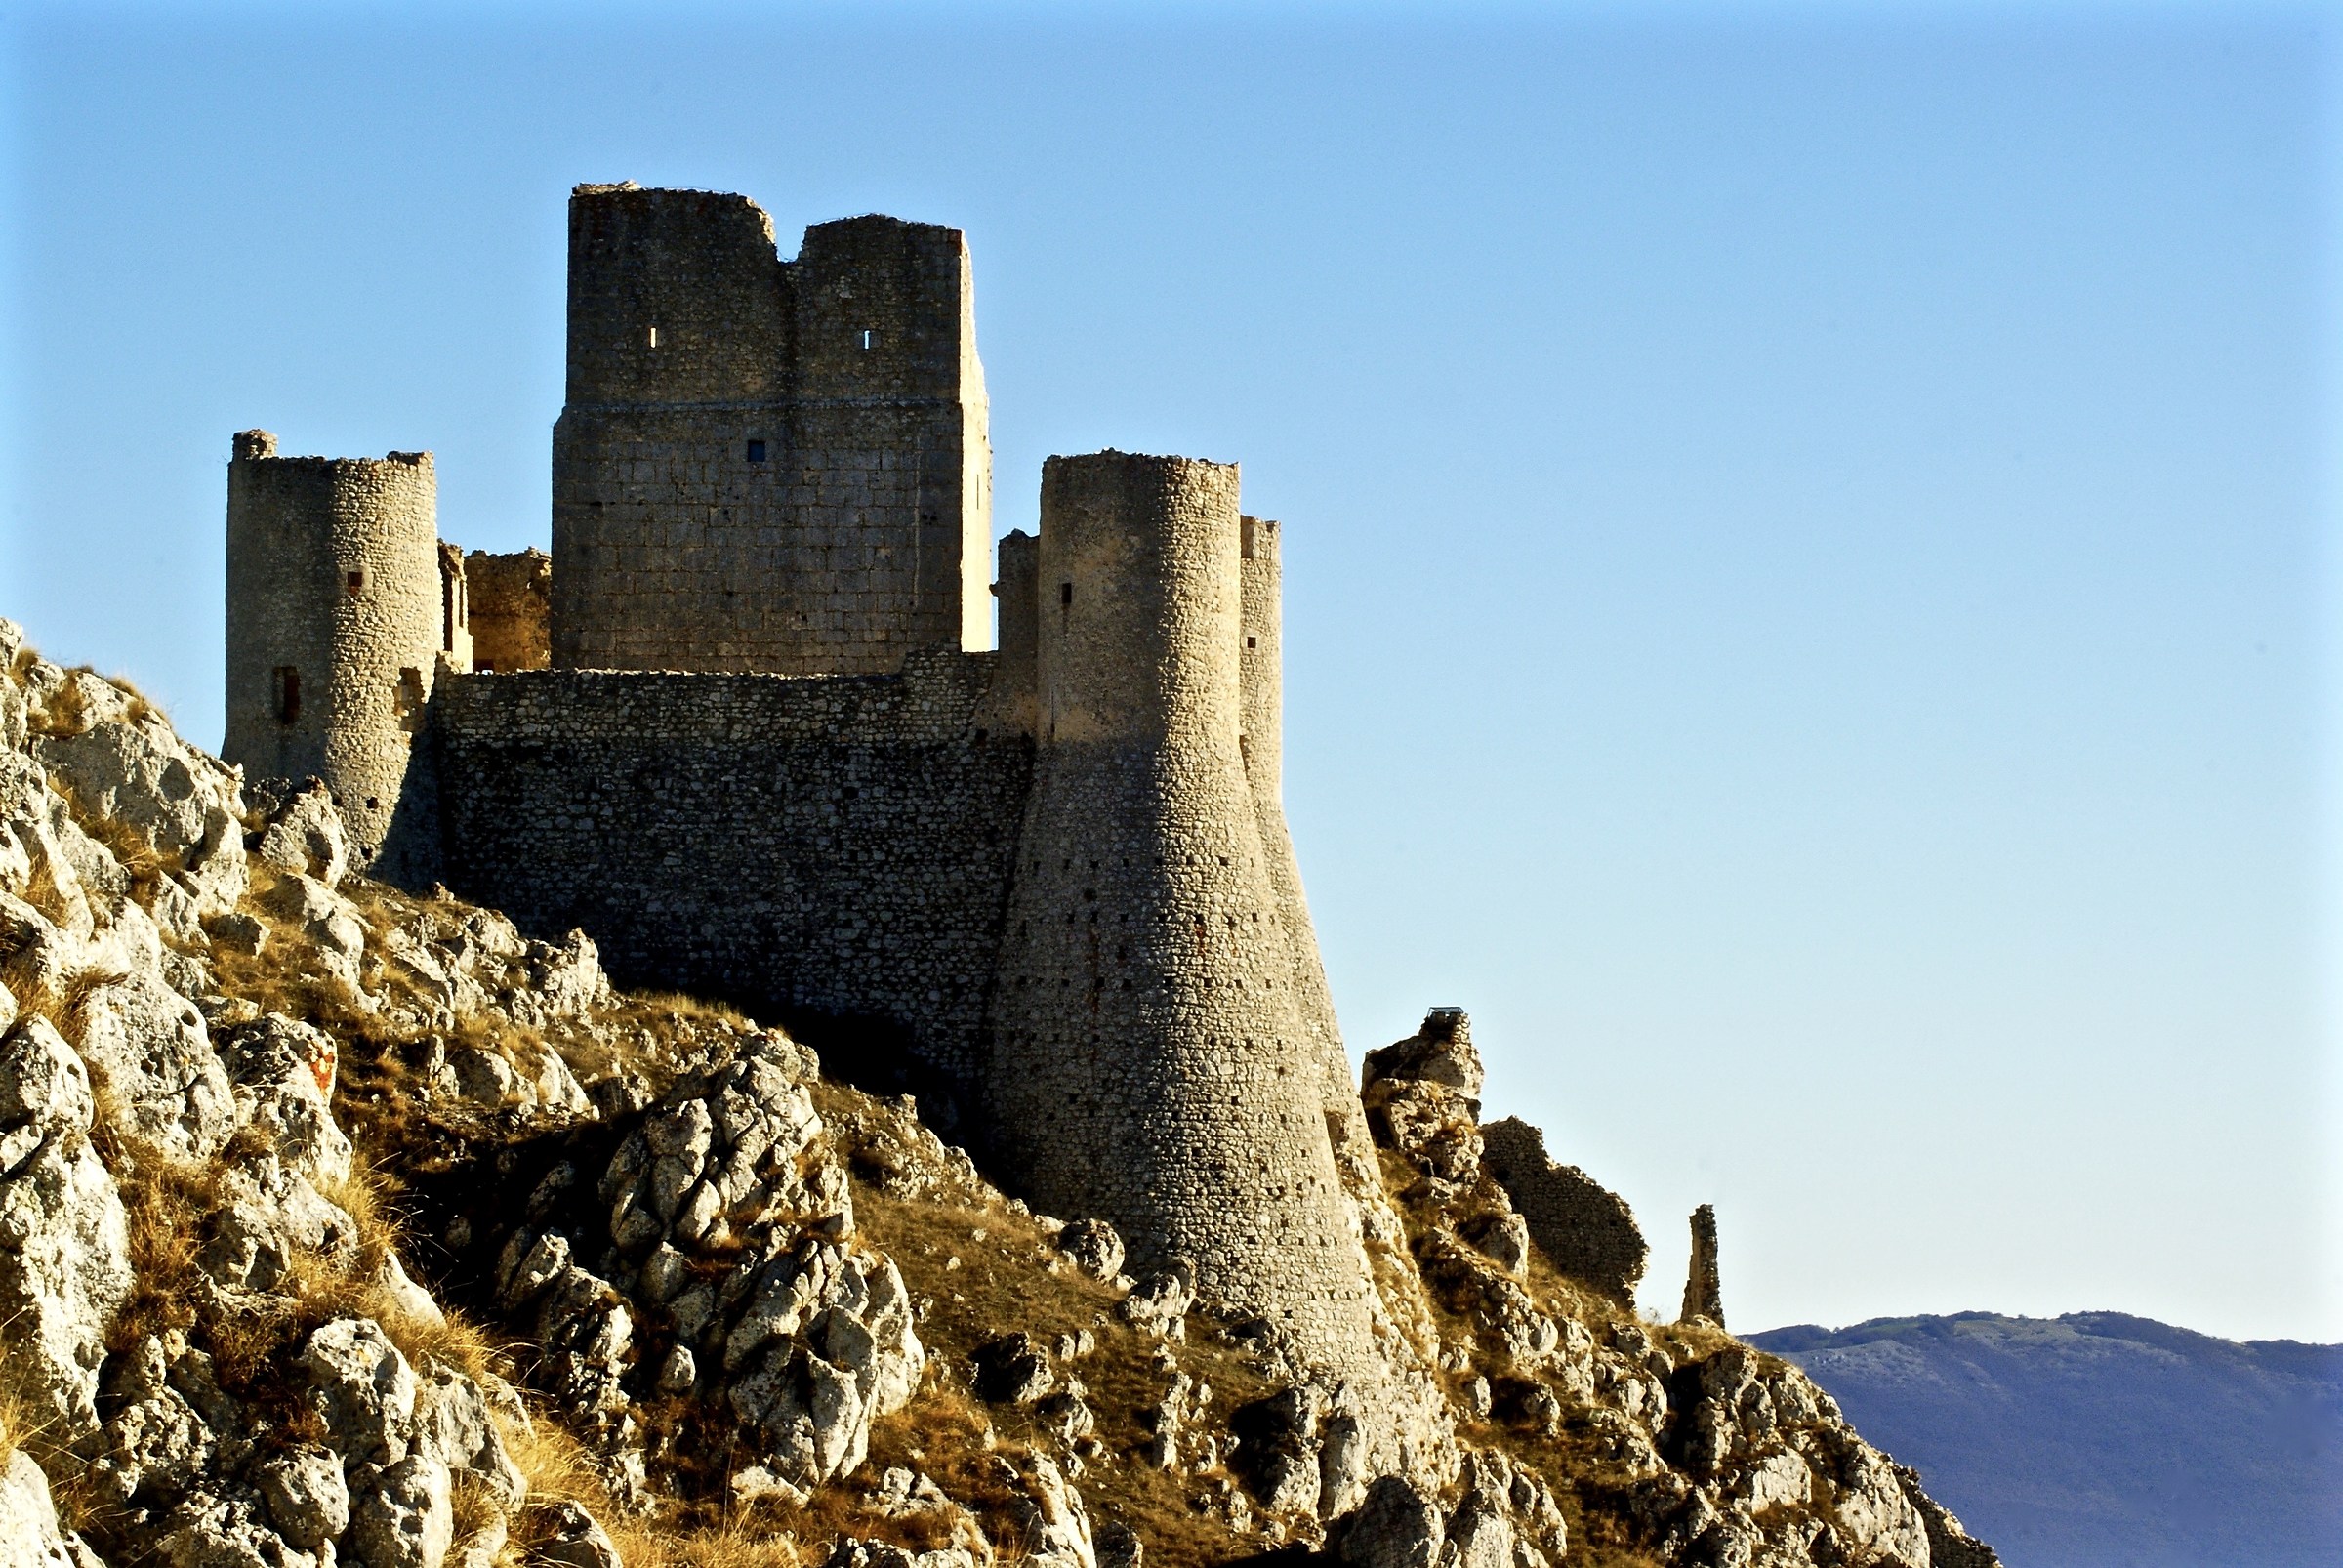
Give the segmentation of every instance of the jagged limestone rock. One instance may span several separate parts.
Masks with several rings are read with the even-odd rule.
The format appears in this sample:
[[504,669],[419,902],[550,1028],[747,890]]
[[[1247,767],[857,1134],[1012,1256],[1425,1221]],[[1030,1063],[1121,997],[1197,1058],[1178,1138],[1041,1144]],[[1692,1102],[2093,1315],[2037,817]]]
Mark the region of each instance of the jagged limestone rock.
[[44,1017],[23,1018],[0,1043],[0,1379],[58,1441],[73,1441],[98,1430],[95,1401],[107,1323],[131,1286],[126,1214],[115,1184],[89,1141],[95,1112],[90,1085],[82,1063]]
[[541,1511],[538,1552],[548,1562],[559,1568],[624,1568],[621,1556],[608,1534],[587,1509],[573,1502],[555,1502]]
[[347,1540],[353,1557],[367,1568],[441,1568],[453,1541],[450,1470],[444,1462],[432,1453],[417,1451],[387,1466],[360,1465],[353,1473],[353,1495]]
[[78,1536],[63,1527],[57,1513],[45,1473],[29,1454],[19,1449],[0,1463],[0,1568],[103,1568]]
[[108,683],[100,682],[109,695],[96,701],[109,712],[77,733],[46,736],[35,743],[35,755],[63,784],[79,811],[106,821],[114,833],[153,859],[155,877],[172,883],[191,899],[193,913],[200,917],[229,911],[244,891],[248,872],[240,820],[242,804],[236,775],[208,755],[182,742],[158,714],[131,718],[130,707]]
[[349,1524],[350,1501],[342,1461],[334,1452],[312,1444],[297,1444],[268,1457],[258,1469],[257,1482],[277,1532],[291,1545],[310,1552],[340,1537]]
[[103,1076],[127,1134],[181,1161],[200,1161],[212,1155],[234,1130],[235,1108],[231,1088],[198,1011],[151,970],[131,972],[87,988],[67,1018],[81,1055]]
[[311,877],[328,888],[337,888],[349,867],[351,848],[349,836],[330,792],[321,781],[311,777],[271,811],[254,846],[254,858],[278,870]]
[[329,1444],[349,1463],[392,1464],[405,1457],[413,1431],[418,1383],[413,1369],[378,1324],[369,1319],[341,1318],[321,1326],[310,1334],[296,1363],[309,1382],[312,1406],[323,1424]]

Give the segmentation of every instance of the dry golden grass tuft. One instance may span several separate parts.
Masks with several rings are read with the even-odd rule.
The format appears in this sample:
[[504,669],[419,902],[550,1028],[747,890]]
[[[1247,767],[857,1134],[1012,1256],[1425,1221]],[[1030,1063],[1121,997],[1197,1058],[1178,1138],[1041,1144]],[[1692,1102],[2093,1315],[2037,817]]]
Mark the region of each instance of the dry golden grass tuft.
[[[153,718],[169,723],[168,714],[125,675],[102,675],[92,665],[82,664],[66,669],[67,680],[51,702],[29,715],[34,732],[54,736],[68,736],[84,732],[95,722],[89,712],[86,688],[75,677],[91,677],[116,689],[127,700],[121,718],[132,724]],[[9,674],[21,685],[23,675],[38,658],[28,650],[21,650]]]

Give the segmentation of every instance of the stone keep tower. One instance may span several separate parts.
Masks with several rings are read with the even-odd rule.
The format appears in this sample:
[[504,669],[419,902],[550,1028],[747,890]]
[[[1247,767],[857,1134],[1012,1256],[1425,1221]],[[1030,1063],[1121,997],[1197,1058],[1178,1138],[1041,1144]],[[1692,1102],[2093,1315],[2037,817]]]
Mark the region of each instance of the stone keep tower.
[[293,781],[314,774],[331,788],[366,859],[374,860],[389,843],[440,654],[456,645],[462,635],[461,578],[447,579],[436,535],[434,470],[429,453],[392,453],[382,459],[278,457],[274,435],[255,430],[234,436],[228,482],[226,572],[226,727],[221,755],[256,779]]
[[1302,1361],[1345,1376],[1375,1366],[1370,1267],[1347,1222],[1325,1115],[1325,1050],[1296,978],[1295,948],[1242,758],[1244,575],[1235,466],[1110,452],[1047,462],[1038,557],[1038,759],[1001,950],[989,1115],[1007,1169],[1020,1173],[1035,1202],[1056,1214],[1107,1217],[1130,1238],[1140,1266],[1189,1259],[1208,1300],[1265,1318]]
[[991,536],[989,413],[975,344],[969,255],[961,231],[873,216],[811,227],[794,263],[778,258],[770,217],[744,196],[624,186],[578,186],[570,202],[567,393],[554,442],[552,662],[557,667],[859,674],[894,672],[912,647],[989,647],[986,573]]

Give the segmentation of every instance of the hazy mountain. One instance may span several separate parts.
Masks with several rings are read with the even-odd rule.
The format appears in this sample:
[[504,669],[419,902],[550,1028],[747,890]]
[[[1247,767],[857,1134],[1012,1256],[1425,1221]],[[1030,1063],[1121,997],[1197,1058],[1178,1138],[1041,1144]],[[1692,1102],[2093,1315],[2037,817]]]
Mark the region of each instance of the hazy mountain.
[[1836,1332],[1807,1325],[1749,1336],[1749,1341],[1795,1362],[1836,1397],[1852,1422],[1901,1462],[1916,1466],[1932,1491],[2014,1568],[2280,1568],[2343,1563],[2343,1347],[2281,1341],[2232,1342],[2121,1313],[2078,1313],[2052,1320],[1970,1314],[1872,1321]]

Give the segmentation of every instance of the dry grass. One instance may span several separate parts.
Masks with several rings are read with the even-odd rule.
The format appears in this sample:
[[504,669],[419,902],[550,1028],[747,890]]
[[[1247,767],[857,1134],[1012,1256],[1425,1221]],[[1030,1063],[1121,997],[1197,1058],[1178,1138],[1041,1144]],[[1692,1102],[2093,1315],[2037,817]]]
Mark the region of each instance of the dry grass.
[[[1058,1454],[1062,1448],[1028,1410],[982,1405],[966,1381],[973,1348],[1002,1334],[1022,1329],[1044,1341],[1087,1329],[1097,1340],[1095,1352],[1057,1371],[1084,1383],[1103,1450],[1078,1480],[1094,1519],[1117,1519],[1142,1536],[1150,1563],[1188,1568],[1241,1556],[1250,1542],[1202,1506],[1199,1485],[1183,1473],[1155,1470],[1138,1456],[1149,1435],[1139,1417],[1160,1402],[1170,1379],[1154,1362],[1160,1341],[1123,1322],[1113,1310],[1119,1295],[1059,1260],[1053,1237],[986,1189],[927,1198],[891,1197],[856,1176],[854,1210],[863,1239],[894,1259],[913,1297],[928,1302],[919,1330],[931,1354],[930,1376],[911,1407],[874,1427],[871,1468],[899,1465],[929,1474],[951,1496],[976,1513],[996,1542],[1010,1538],[1008,1459],[1024,1448]],[[1172,1347],[1180,1371],[1212,1388],[1211,1406],[1199,1432],[1225,1431],[1234,1409],[1272,1391],[1245,1354],[1198,1315],[1190,1321],[1190,1342]],[[816,1091],[817,1107],[834,1127],[884,1120],[891,1114],[862,1093],[825,1081]],[[838,1519],[836,1529],[905,1541],[900,1522]]]
[[[86,663],[66,669],[67,679],[53,702],[29,715],[34,732],[52,736],[68,736],[85,732],[93,723],[82,683],[71,677],[90,676],[117,689],[128,701],[121,719],[134,724],[152,717],[170,722],[167,713],[128,678],[119,674],[103,675]],[[29,649],[21,651],[11,674],[21,684],[23,675],[38,658]]]

